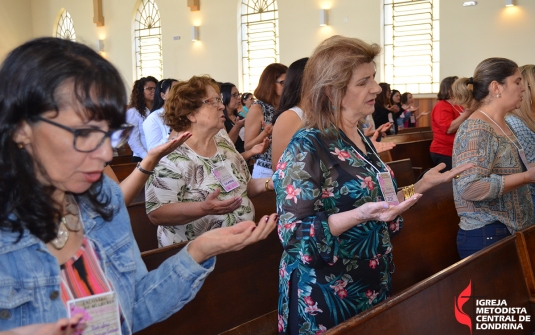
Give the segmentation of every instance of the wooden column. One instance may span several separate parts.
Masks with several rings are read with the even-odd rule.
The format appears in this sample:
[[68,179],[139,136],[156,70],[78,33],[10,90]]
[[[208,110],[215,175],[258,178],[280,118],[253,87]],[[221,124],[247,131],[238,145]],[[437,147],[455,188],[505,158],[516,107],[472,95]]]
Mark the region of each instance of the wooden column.
[[187,5],[190,9],[190,11],[199,11],[200,9],[200,0],[187,0]]

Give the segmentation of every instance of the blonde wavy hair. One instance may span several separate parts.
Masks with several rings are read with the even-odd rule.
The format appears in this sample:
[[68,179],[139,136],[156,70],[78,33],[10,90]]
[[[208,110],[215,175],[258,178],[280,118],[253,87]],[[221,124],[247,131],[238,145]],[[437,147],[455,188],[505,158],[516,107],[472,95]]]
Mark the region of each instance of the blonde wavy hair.
[[535,107],[533,104],[533,100],[535,100],[535,65],[530,64],[519,67],[522,77],[522,81],[525,87],[525,90],[523,94],[523,97],[520,108],[513,111],[510,114],[514,115],[521,119],[531,131],[535,132]]
[[381,52],[381,48],[376,44],[369,44],[357,38],[351,38],[335,35],[325,40],[315,49],[304,70],[301,102],[304,113],[304,127],[316,128],[333,136],[338,133],[337,128],[341,123],[341,103],[354,70],[360,65],[373,62],[376,56]]

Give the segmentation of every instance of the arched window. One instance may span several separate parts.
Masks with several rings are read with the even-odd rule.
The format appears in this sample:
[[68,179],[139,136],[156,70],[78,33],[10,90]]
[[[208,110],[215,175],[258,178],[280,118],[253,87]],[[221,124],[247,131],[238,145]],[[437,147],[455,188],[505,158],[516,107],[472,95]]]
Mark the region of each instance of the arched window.
[[391,84],[393,88],[402,92],[421,93],[437,93],[439,85],[439,0],[384,0],[384,43],[385,81]]
[[163,76],[162,53],[162,45],[161,22],[158,8],[154,0],[141,0],[137,9],[134,25],[134,33],[136,61],[136,79],[148,76],[152,76],[160,80]]
[[251,92],[256,88],[260,76],[265,67],[272,63],[279,62],[278,31],[278,10],[276,0],[242,0],[241,9],[241,32],[243,89],[247,92]]
[[65,39],[76,41],[76,35],[73,22],[70,14],[64,9],[62,10],[57,23],[55,37]]

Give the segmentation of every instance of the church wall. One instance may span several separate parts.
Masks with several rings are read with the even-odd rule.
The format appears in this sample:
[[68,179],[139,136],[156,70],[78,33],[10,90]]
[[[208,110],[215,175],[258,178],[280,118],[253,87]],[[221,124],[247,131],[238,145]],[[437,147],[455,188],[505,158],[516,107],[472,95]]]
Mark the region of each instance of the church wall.
[[31,0],[22,0],[12,1],[2,0],[0,3],[1,7],[0,14],[0,62],[4,60],[5,56],[14,48],[32,37],[32,16],[27,14],[31,12]]

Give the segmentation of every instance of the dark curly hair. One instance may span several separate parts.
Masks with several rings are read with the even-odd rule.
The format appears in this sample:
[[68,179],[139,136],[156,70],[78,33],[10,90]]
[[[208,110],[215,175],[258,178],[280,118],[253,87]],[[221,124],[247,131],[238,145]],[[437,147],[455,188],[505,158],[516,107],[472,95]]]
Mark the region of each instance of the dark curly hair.
[[194,76],[187,81],[180,82],[171,88],[166,102],[164,106],[164,122],[172,129],[178,132],[184,131],[190,127],[191,123],[187,116],[196,112],[196,110],[202,106],[202,101],[206,96],[206,90],[208,86],[212,86],[219,95],[220,91],[219,86],[210,76]]
[[145,110],[147,107],[145,98],[144,93],[145,84],[150,81],[155,83],[157,87],[158,83],[157,79],[151,76],[147,76],[139,79],[134,82],[133,88],[131,94],[129,103],[127,108],[132,108],[132,107],[136,108],[136,109],[143,119],[146,117]]
[[[37,177],[36,170],[46,178],[46,172],[39,162],[26,150],[18,147],[14,140],[14,136],[18,128],[25,122],[31,125],[39,122],[38,117],[46,111],[55,111],[59,113],[67,104],[76,104],[75,108],[89,120],[106,120],[111,128],[116,128],[125,122],[125,95],[124,84],[118,71],[107,61],[87,46],[67,40],[52,38],[39,38],[21,45],[9,54],[0,68],[0,78],[10,78],[0,82],[0,229],[20,233],[20,239],[25,229],[47,244],[56,237],[58,223],[61,216],[60,205],[54,201],[52,194],[56,189],[51,186],[43,185]],[[77,200],[87,199],[96,212],[108,221],[114,216],[114,210],[109,205],[111,194],[102,193],[102,177],[84,193],[74,195]],[[72,86],[72,99],[60,99],[58,92],[67,83]]]

